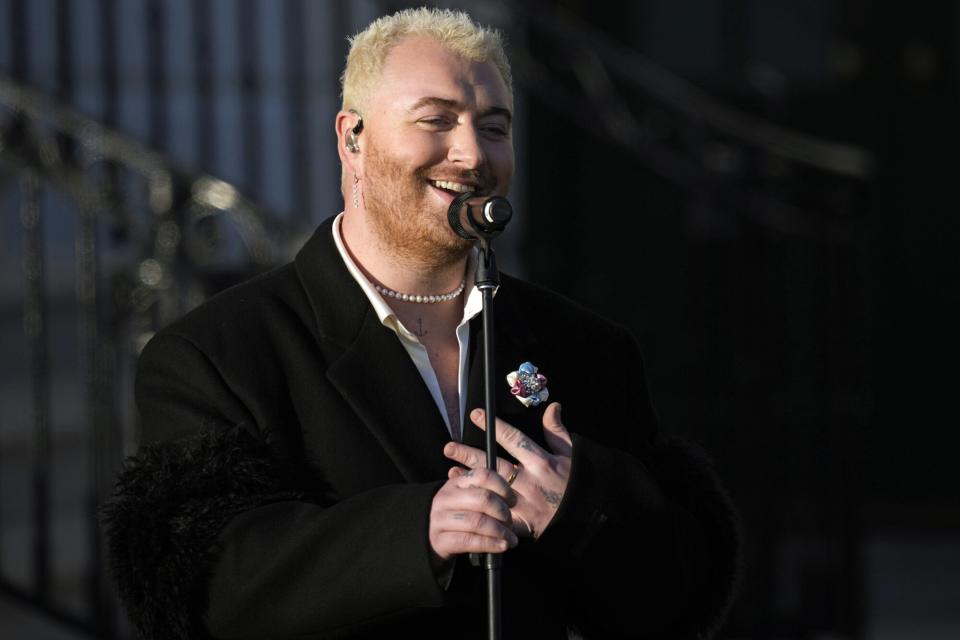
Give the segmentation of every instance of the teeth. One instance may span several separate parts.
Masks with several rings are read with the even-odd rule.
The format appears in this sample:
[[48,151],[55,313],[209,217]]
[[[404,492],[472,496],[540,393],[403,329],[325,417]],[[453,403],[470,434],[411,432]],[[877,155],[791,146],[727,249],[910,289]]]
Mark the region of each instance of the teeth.
[[461,193],[467,192],[472,190],[471,186],[459,183],[440,180],[435,180],[431,182],[437,187]]

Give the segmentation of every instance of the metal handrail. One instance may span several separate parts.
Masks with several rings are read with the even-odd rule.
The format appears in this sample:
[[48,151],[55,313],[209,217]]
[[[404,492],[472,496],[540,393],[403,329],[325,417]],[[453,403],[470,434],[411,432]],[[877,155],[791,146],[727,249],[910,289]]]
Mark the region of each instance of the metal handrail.
[[[76,198],[96,204],[98,215],[115,214],[118,203],[102,202],[104,185],[81,179],[85,176],[79,167],[68,162],[58,162],[56,145],[49,144],[57,136],[65,136],[80,147],[85,154],[87,166],[99,162],[110,163],[138,173],[149,180],[149,201],[154,213],[160,216],[174,207],[172,192],[175,180],[188,183],[193,205],[205,211],[205,215],[221,214],[231,219],[241,233],[253,263],[266,266],[273,263],[290,250],[284,250],[275,242],[278,237],[301,237],[307,231],[300,225],[292,224],[272,214],[246,197],[233,185],[201,171],[191,171],[178,166],[173,160],[130,137],[109,128],[82,114],[45,93],[16,81],[0,72],[0,106],[26,118],[28,123],[40,123],[54,128],[54,135],[44,137],[36,158],[17,157],[19,167],[49,172],[53,182]],[[0,151],[7,154],[16,153],[16,149],[10,149],[0,131]]]
[[[542,30],[558,42],[577,43],[566,50],[575,63],[589,65],[594,74],[592,83],[580,73],[581,85],[588,96],[616,97],[603,92],[604,76],[608,72],[622,79],[674,113],[684,116],[689,122],[709,128],[716,134],[746,147],[752,147],[788,160],[841,176],[867,180],[876,172],[876,159],[873,153],[857,145],[829,140],[800,132],[753,115],[720,100],[678,75],[668,71],[645,56],[613,40],[562,8],[555,8],[551,11],[537,11],[537,3],[523,3],[516,7],[526,22]],[[620,108],[615,112],[622,117],[632,120],[628,110]],[[602,115],[610,115],[609,106],[598,111]],[[622,127],[616,126],[617,135],[624,135]],[[629,143],[632,138],[628,134],[625,139]]]
[[[29,485],[33,493],[31,586],[24,590],[5,577],[0,566],[0,591],[41,608],[48,617],[94,637],[113,638],[123,635],[115,626],[116,599],[106,580],[96,519],[96,508],[109,493],[122,456],[136,448],[137,430],[120,422],[116,393],[139,349],[158,327],[172,320],[205,295],[191,295],[190,284],[218,265],[243,275],[269,267],[291,256],[309,230],[273,215],[244,196],[235,186],[208,174],[184,170],[162,154],[83,115],[45,93],[0,74],[0,173],[16,179],[0,181],[0,191],[19,187],[26,284],[23,323],[29,355],[32,455]],[[43,204],[40,195],[45,189],[61,193],[77,209],[75,286],[82,381],[83,422],[90,475],[82,504],[89,536],[86,615],[69,611],[52,601],[51,547],[54,516],[51,499],[55,437],[50,425],[51,387],[50,328]],[[106,226],[131,250],[126,267],[106,281],[100,227]],[[225,243],[208,243],[197,228],[211,221],[222,221],[236,232],[243,259],[227,260]],[[120,181],[135,181],[146,193],[121,189]]]

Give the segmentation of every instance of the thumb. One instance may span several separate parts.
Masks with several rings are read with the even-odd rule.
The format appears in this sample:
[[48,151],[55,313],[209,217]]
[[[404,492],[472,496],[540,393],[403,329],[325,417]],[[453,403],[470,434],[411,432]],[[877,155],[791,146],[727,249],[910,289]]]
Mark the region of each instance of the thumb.
[[544,434],[547,445],[554,454],[570,457],[572,453],[572,441],[568,431],[561,422],[561,403],[554,402],[549,405],[544,413],[543,420]]

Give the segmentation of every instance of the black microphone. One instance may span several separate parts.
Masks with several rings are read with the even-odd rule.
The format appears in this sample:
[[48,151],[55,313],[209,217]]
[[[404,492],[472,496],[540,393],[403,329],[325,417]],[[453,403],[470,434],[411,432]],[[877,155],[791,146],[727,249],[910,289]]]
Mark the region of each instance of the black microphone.
[[454,199],[448,210],[448,221],[452,229],[460,236],[466,239],[492,239],[502,232],[512,217],[512,208],[506,198],[498,196],[485,197],[474,192],[466,192]]

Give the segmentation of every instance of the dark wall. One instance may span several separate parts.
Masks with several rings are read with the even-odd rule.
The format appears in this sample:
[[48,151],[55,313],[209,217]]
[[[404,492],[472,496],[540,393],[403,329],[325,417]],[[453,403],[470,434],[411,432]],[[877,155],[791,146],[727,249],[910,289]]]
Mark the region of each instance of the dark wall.
[[[695,139],[681,151],[694,166],[719,138],[738,151],[738,166],[722,175],[707,170],[684,184],[664,176],[604,124],[600,108],[572,119],[535,93],[530,103],[530,221],[523,249],[531,276],[633,328],[644,348],[655,403],[665,430],[696,437],[712,451],[742,510],[748,547],[743,596],[728,631],[802,637],[819,629],[865,635],[864,547],[877,536],[956,533],[960,476],[950,469],[960,443],[951,390],[956,377],[957,227],[955,151],[959,142],[956,60],[958,13],[955,3],[789,3],[697,2],[666,10],[658,3],[637,3],[622,13],[594,3],[564,2],[561,9],[701,86],[744,113],[818,138],[857,145],[876,159],[870,175],[855,178],[783,159],[671,112],[647,93],[615,79],[616,88],[641,123],[665,119],[675,138]],[[533,57],[556,58],[558,49],[534,35],[528,39]],[[650,20],[672,31],[651,33]]]

